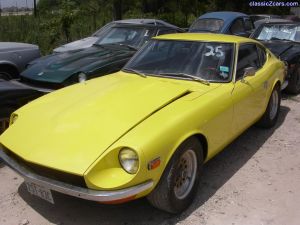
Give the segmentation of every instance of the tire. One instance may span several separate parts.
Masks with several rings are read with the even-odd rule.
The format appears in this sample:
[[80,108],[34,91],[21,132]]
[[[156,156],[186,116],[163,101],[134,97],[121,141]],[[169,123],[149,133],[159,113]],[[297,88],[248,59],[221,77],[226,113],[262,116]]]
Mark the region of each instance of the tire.
[[8,127],[11,113],[12,113],[16,110],[12,108],[3,108],[5,109],[1,109],[0,114],[0,134],[2,134]]
[[261,119],[258,121],[257,126],[258,126],[262,128],[269,128],[273,127],[276,123],[278,118],[280,107],[281,99],[281,95],[280,86],[278,85],[276,85],[273,90],[269,100],[267,108]]
[[292,75],[289,80],[288,86],[286,88],[286,92],[292,94],[296,94],[300,93],[300,66],[298,66],[295,71]]
[[0,69],[0,81],[1,79],[4,80],[10,80],[17,77],[18,73],[12,68],[8,67],[4,67]]
[[[200,142],[196,138],[192,137],[183,142],[176,151],[169,162],[159,182],[156,187],[147,197],[148,201],[155,207],[161,210],[174,214],[179,213],[185,210],[191,203],[196,193],[199,182],[200,174],[202,169],[203,161],[203,148]],[[190,179],[186,178],[190,176]]]

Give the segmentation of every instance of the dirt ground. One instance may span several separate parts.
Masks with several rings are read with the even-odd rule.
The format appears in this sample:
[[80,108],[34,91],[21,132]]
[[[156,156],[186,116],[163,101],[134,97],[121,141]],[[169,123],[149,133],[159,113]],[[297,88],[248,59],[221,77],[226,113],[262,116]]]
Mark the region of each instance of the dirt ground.
[[204,172],[197,196],[190,208],[179,216],[170,215],[159,211],[151,207],[144,199],[129,203],[115,206],[109,205],[104,205],[74,198],[60,194],[54,194],[55,206],[30,195],[27,191],[22,179],[8,168],[2,165],[0,169],[0,225],[7,225],[41,225],[52,224],[69,225],[119,224],[128,225],[135,224],[139,225],[144,224],[183,224],[236,225],[300,225],[300,96],[287,98],[282,101],[281,112],[277,126],[269,131],[253,127],[248,130],[221,153],[205,165]]

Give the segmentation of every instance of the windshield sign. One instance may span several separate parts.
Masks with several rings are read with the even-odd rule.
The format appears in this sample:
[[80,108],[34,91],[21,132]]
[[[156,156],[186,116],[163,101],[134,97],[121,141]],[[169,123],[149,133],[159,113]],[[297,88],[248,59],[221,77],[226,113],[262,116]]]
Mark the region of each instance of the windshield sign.
[[204,31],[215,32],[219,32],[221,29],[224,23],[224,21],[220,19],[197,19],[192,25],[190,29],[190,31]]
[[101,38],[96,44],[98,45],[111,44],[120,44],[125,45],[132,46],[137,48],[141,46],[148,40],[153,36],[154,32],[152,29],[148,29],[136,27],[112,27],[107,29],[106,29]]
[[265,25],[267,26],[263,26],[260,32],[261,33],[257,33],[254,38],[258,39],[259,40],[283,40],[300,41],[300,26],[290,25]]
[[166,77],[190,79],[195,80],[202,80],[213,82],[226,82],[231,81],[233,53],[233,44],[229,43],[210,42],[166,40],[152,40],[137,53],[131,61],[124,67],[123,71],[136,71],[140,74]]

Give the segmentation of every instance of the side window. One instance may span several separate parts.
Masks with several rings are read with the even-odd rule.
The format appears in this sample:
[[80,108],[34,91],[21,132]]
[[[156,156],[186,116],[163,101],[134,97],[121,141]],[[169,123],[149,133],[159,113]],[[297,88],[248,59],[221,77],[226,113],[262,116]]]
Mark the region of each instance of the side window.
[[230,28],[230,32],[233,34],[245,33],[244,24],[242,19],[240,18],[238,19],[236,19],[233,23]]
[[245,27],[246,31],[252,31],[254,29],[252,21],[248,18],[245,18],[244,23],[245,21]]
[[238,80],[242,78],[244,73],[244,69],[249,67],[253,67],[256,69],[260,68],[260,64],[259,57],[257,52],[257,48],[255,44],[243,44],[245,45],[241,45],[238,52],[238,58],[236,76],[236,80]]
[[261,67],[265,64],[267,56],[266,58],[266,52],[262,47],[258,45],[257,47],[259,59],[260,61],[260,67]]
[[172,29],[163,29],[159,30],[157,35],[169,34],[173,33],[177,33],[177,31]]

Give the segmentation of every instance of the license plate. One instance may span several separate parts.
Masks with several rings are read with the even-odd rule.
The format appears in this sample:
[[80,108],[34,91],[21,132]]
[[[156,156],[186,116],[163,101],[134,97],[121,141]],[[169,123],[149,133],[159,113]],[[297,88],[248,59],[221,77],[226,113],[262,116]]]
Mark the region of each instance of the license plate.
[[25,182],[25,183],[27,187],[28,192],[32,194],[33,195],[37,196],[53,204],[54,204],[54,202],[51,191],[48,189],[42,186],[38,185],[34,183]]

